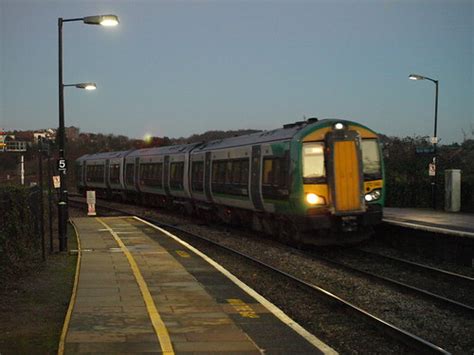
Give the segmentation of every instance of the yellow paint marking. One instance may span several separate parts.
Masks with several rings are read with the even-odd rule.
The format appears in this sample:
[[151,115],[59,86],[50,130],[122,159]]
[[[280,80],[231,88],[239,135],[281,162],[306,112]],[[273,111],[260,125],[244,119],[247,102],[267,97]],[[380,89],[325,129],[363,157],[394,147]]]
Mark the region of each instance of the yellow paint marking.
[[249,318],[260,318],[258,314],[247,304],[243,301],[239,299],[227,299],[227,301],[242,317]]
[[60,338],[58,349],[58,355],[64,354],[65,342],[74,305],[76,300],[77,290],[80,272],[81,258],[82,250],[78,232],[76,227],[72,221],[70,221],[75,231],[77,242],[77,254],[76,271],[75,275],[73,288],[68,308],[65,318]]
[[180,256],[184,258],[189,258],[191,257],[190,254],[185,251],[181,250],[177,250],[176,253]]
[[95,219],[102,224],[112,235],[127,258],[142,294],[148,312],[163,353],[170,355],[174,353],[169,334],[165,325],[159,314],[150,292],[146,283],[133,256],[117,234],[104,222],[98,217]]

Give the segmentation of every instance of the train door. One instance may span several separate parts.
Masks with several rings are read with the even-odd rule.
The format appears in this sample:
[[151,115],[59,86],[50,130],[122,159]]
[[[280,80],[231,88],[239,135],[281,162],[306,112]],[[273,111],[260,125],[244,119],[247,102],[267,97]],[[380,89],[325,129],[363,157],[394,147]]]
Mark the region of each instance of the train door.
[[108,159],[106,159],[105,164],[105,184],[107,189],[110,189],[110,160]]
[[164,158],[164,163],[163,167],[164,175],[163,185],[166,195],[170,196],[171,195],[170,188],[170,181],[169,177],[170,167],[169,168],[170,163],[170,159],[169,155],[166,155]]
[[134,184],[137,191],[140,191],[139,182],[139,175],[140,163],[140,159],[141,158],[137,157],[135,159],[135,164],[134,169],[135,167],[134,176]]
[[82,174],[83,184],[86,188],[87,186],[86,169],[87,162],[85,161],[87,160],[84,160],[83,163],[82,167],[83,171]]
[[252,202],[256,210],[264,210],[261,192],[261,172],[260,174],[261,168],[261,145],[252,146],[251,170],[250,187],[250,193]]
[[331,195],[336,214],[343,214],[347,213],[360,212],[365,210],[363,191],[362,158],[360,146],[360,138],[357,132],[343,129],[330,132],[326,135],[326,143],[329,148],[328,165],[328,172],[329,184],[331,191]]
[[209,203],[213,201],[211,191],[211,152],[206,152],[205,154],[205,158],[204,169],[205,167],[204,176],[204,189],[206,197]]

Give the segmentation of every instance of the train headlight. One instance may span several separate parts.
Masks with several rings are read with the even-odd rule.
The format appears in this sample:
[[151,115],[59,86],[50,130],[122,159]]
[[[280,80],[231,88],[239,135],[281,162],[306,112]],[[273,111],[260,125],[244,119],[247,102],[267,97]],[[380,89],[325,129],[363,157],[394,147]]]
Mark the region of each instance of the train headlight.
[[376,189],[365,195],[365,200],[368,202],[374,201],[380,199],[381,195],[381,191],[380,189]]
[[340,122],[334,124],[334,129],[339,130],[344,129],[344,124]]
[[325,204],[325,200],[324,197],[319,196],[313,193],[308,193],[306,196],[306,200],[309,204],[314,205],[323,205]]

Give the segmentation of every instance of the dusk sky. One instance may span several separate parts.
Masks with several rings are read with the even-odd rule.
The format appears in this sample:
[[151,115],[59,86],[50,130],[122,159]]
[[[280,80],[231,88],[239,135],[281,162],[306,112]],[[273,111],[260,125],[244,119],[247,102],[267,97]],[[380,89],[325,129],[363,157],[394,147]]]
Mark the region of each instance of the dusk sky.
[[96,82],[98,89],[92,92],[65,87],[65,126],[77,126],[84,132],[123,134],[130,137],[141,138],[147,133],[157,136],[180,137],[212,130],[271,129],[308,117],[330,118],[335,117],[358,121],[381,133],[392,136],[433,135],[435,85],[428,81],[410,81],[407,75],[414,73],[440,80],[438,134],[442,143],[461,142],[464,134],[474,130],[473,52],[474,42],[474,1],[438,0],[387,1],[383,0],[288,1],[96,1],[0,0],[0,128],[28,130],[58,126],[57,17],[73,18],[102,14],[116,14],[120,20],[119,27],[107,28],[75,22],[63,24],[64,83]]

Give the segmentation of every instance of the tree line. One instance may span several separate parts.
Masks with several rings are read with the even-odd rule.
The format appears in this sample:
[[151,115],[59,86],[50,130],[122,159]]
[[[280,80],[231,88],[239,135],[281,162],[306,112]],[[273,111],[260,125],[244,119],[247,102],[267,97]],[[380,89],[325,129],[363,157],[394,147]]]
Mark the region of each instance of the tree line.
[[[428,137],[391,137],[380,135],[386,175],[386,205],[394,207],[431,207],[431,179],[428,173],[428,166],[433,157],[432,153],[417,153],[417,148],[428,148],[432,147]],[[201,142],[259,132],[255,130],[233,130],[231,131],[209,131],[202,134],[194,134],[187,138],[151,137],[147,140],[131,139],[123,135],[82,133],[75,139],[67,141],[67,155],[69,163],[69,186],[74,186],[73,162],[80,156],[99,152],[116,151]],[[441,209],[444,205],[444,170],[449,169],[460,169],[462,173],[462,210],[474,212],[474,146],[474,139],[466,139],[461,143],[456,143],[448,145],[438,145],[437,174],[437,206]],[[2,153],[0,157],[0,182],[6,182],[6,175],[10,175],[10,181],[19,182],[18,154]],[[25,155],[27,181],[37,181],[36,177],[38,154],[38,145],[34,143]],[[50,148],[51,153],[56,153],[57,149],[53,144]]]

